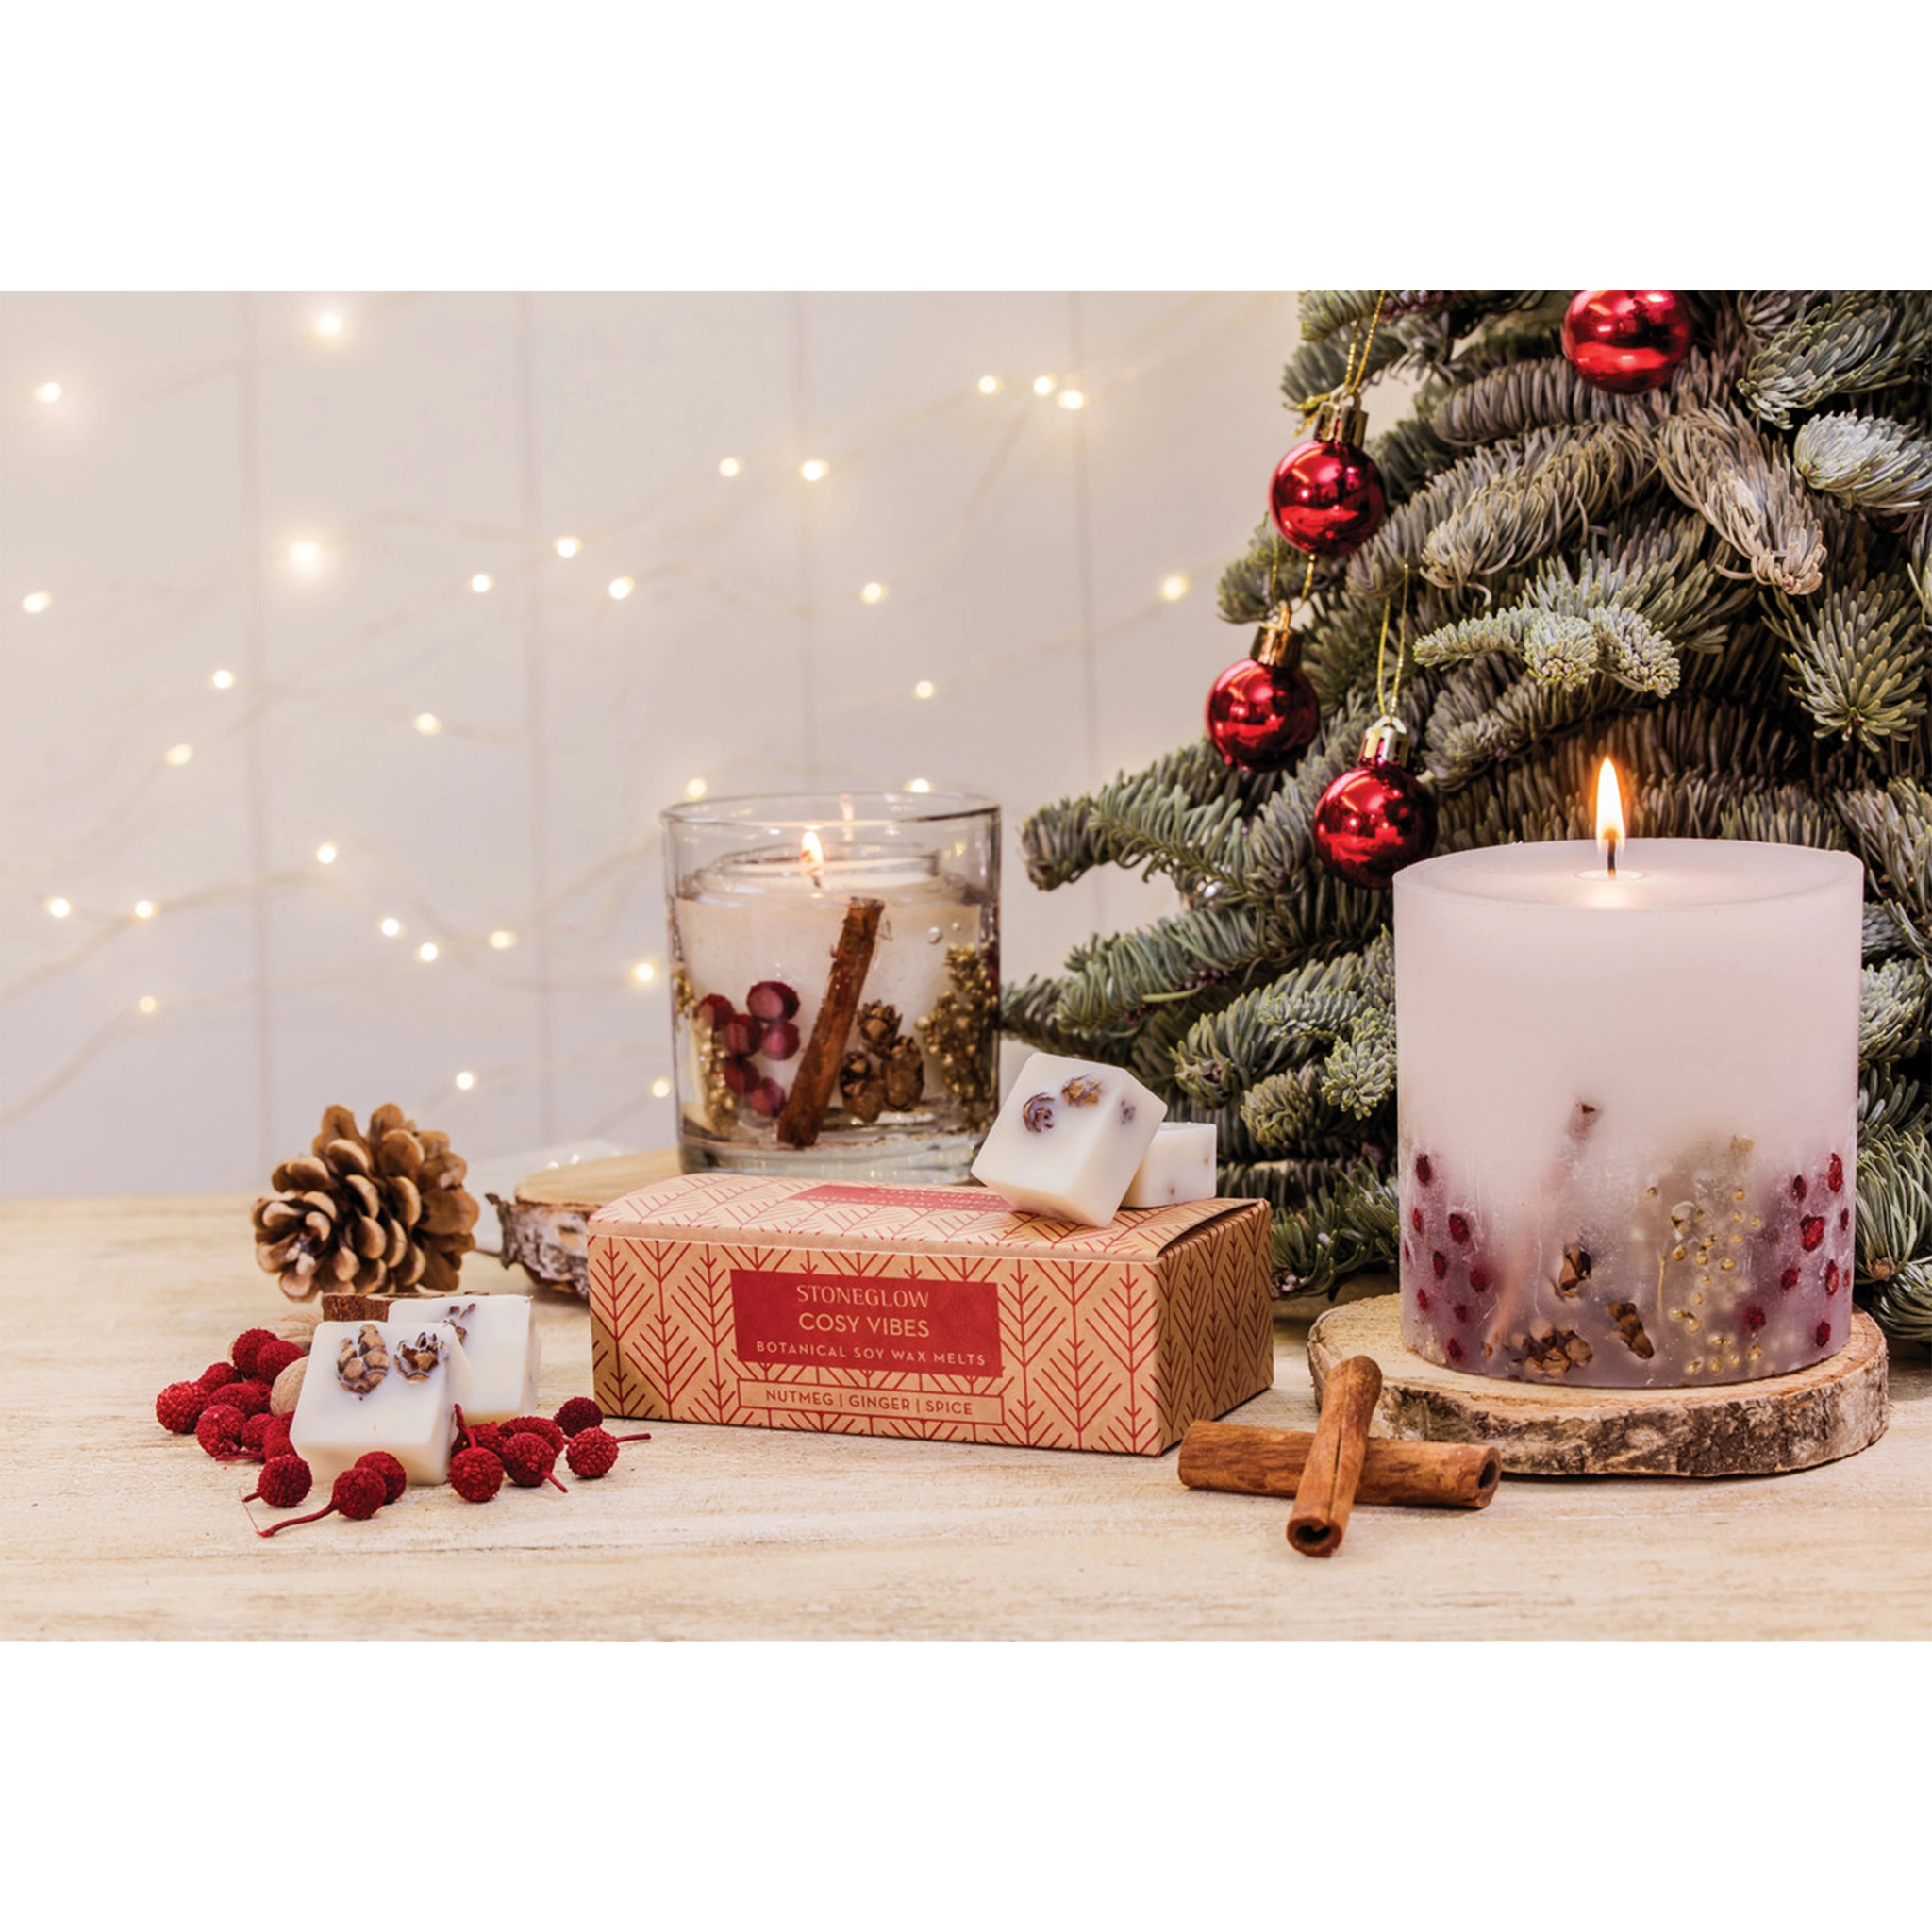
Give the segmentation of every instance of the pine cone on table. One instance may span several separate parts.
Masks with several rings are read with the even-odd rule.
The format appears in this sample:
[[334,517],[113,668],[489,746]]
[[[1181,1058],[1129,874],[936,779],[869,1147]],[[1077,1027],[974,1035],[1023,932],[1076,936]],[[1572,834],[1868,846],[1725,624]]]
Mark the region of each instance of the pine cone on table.
[[460,1257],[473,1247],[479,1205],[462,1187],[467,1163],[450,1151],[447,1135],[421,1130],[392,1104],[376,1108],[364,1134],[349,1108],[327,1108],[311,1152],[280,1164],[270,1177],[275,1192],[257,1201],[253,1213],[258,1262],[291,1299],[307,1299],[318,1291],[440,1295],[457,1292]]

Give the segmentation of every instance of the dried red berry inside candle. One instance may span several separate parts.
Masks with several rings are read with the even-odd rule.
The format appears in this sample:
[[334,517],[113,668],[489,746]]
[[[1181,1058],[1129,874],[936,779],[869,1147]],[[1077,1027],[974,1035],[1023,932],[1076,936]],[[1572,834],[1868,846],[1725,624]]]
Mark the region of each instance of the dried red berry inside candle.
[[1835,1152],[1830,1158],[1827,1174],[1827,1184],[1830,1191],[1836,1192],[1842,1191],[1844,1179],[1844,1171],[1841,1157]]
[[497,1494],[504,1481],[505,1468],[501,1458],[489,1448],[472,1447],[461,1451],[451,1459],[448,1472],[449,1484],[464,1501],[474,1503],[487,1502]]
[[304,1357],[307,1351],[300,1345],[278,1337],[271,1337],[259,1345],[256,1355],[252,1376],[272,1387],[282,1371],[292,1362]]
[[554,1420],[565,1437],[573,1437],[586,1429],[599,1427],[603,1420],[602,1410],[592,1399],[580,1395],[567,1400],[557,1411]]
[[220,1389],[242,1379],[241,1374],[227,1361],[212,1363],[198,1378],[200,1386],[210,1391]]
[[558,1453],[543,1438],[529,1431],[521,1431],[509,1435],[504,1443],[500,1457],[506,1473],[518,1487],[534,1488],[547,1480],[561,1491],[568,1493],[552,1474]]
[[1471,1312],[1467,1304],[1458,1303],[1454,1306],[1453,1311],[1457,1321],[1465,1324],[1469,1322]]
[[1410,1220],[1412,1230],[1419,1235],[1424,1232],[1424,1218],[1419,1208],[1411,1208]]
[[1840,1209],[1838,1224],[1841,1232],[1849,1228],[1850,1221],[1850,1209]]
[[547,1444],[554,1453],[560,1453],[566,1440],[566,1432],[558,1423],[542,1416],[518,1416],[500,1425],[502,1437],[507,1438],[519,1433],[528,1433],[536,1435]]
[[748,1095],[759,1083],[761,1077],[749,1059],[734,1057],[724,1061],[723,1073],[725,1083],[730,1091],[741,1097]]
[[1441,1279],[1446,1275],[1448,1263],[1446,1256],[1441,1251],[1434,1251],[1431,1257],[1433,1271],[1437,1278]]
[[1823,1241],[1825,1224],[1823,1216],[1813,1216],[1804,1217],[1800,1224],[1801,1244],[1806,1252],[1815,1251]]
[[242,1376],[253,1376],[261,1374],[258,1357],[260,1348],[267,1343],[280,1340],[272,1331],[262,1327],[253,1327],[239,1334],[231,1343],[229,1359]]
[[1426,1188],[1433,1184],[1433,1170],[1430,1158],[1425,1155],[1418,1155],[1415,1163],[1415,1173],[1420,1183]]
[[1460,1362],[1464,1357],[1464,1350],[1460,1340],[1452,1336],[1445,1342],[1445,1353],[1452,1361]]
[[619,1447],[615,1439],[600,1427],[591,1427],[574,1435],[565,1451],[565,1460],[575,1475],[587,1480],[602,1478],[619,1460]]
[[318,1521],[331,1513],[339,1513],[354,1521],[365,1521],[374,1516],[386,1502],[387,1492],[383,1479],[374,1470],[353,1467],[341,1473],[332,1485],[330,1504],[323,1509],[305,1516],[289,1519],[256,1532],[262,1537],[269,1537],[288,1527]]
[[747,1015],[735,1015],[721,1030],[722,1042],[728,1054],[735,1056],[747,1056],[756,1052],[764,1030],[763,1026]]
[[762,1021],[791,1021],[799,1009],[799,998],[790,986],[776,980],[765,980],[754,985],[747,995],[746,1006],[751,1016]]
[[1472,1289],[1480,1293],[1488,1291],[1491,1285],[1491,1279],[1486,1268],[1481,1263],[1472,1263],[1469,1270],[1469,1282]]
[[796,1024],[784,1021],[777,1021],[768,1025],[761,1037],[759,1050],[767,1058],[777,1061],[790,1060],[798,1051],[802,1040]]
[[164,1429],[179,1435],[192,1434],[209,1400],[209,1392],[197,1382],[180,1382],[167,1386],[157,1398],[155,1407],[157,1419]]
[[787,1096],[785,1089],[774,1078],[765,1077],[751,1091],[746,1099],[753,1111],[765,1118],[774,1118],[783,1111]]
[[1793,1200],[1800,1202],[1805,1200],[1807,1191],[1807,1185],[1804,1176],[1793,1176],[1790,1186],[1790,1191]]
[[1745,1304],[1740,1310],[1740,1318],[1745,1327],[1753,1331],[1760,1330],[1765,1326],[1766,1317],[1762,1308],[1755,1304]]
[[1831,1329],[1829,1320],[1819,1322],[1814,1332],[1814,1343],[1821,1347],[1827,1343],[1830,1338]]
[[384,1486],[386,1503],[394,1503],[408,1488],[408,1474],[399,1459],[388,1452],[371,1451],[358,1457],[355,1467],[372,1472],[380,1478]]
[[729,999],[720,993],[711,993],[699,1002],[696,1010],[696,1017],[709,1025],[714,1032],[720,1030],[734,1017],[736,1009]]
[[249,1378],[224,1385],[212,1395],[215,1401],[240,1409],[245,1418],[267,1412],[271,1393],[269,1385],[258,1379]]
[[305,1459],[293,1455],[285,1455],[267,1460],[260,1473],[256,1489],[243,1501],[260,1500],[277,1507],[294,1507],[306,1499],[312,1487],[312,1472]]
[[1425,1313],[1431,1307],[1431,1299],[1426,1291],[1418,1287],[1415,1291],[1415,1298],[1418,1309]]
[[240,1455],[242,1432],[246,1419],[240,1410],[225,1404],[213,1404],[204,1410],[195,1426],[196,1440],[207,1454],[219,1459]]
[[1840,1284],[1840,1276],[1839,1264],[1835,1258],[1826,1262],[1824,1277],[1824,1290],[1828,1297],[1833,1296],[1837,1293]]
[[1470,1226],[1466,1217],[1458,1213],[1452,1213],[1448,1220],[1449,1232],[1453,1242],[1459,1245],[1467,1243],[1470,1236]]
[[1800,1278],[1800,1270],[1795,1264],[1784,1269],[1780,1277],[1780,1286],[1783,1291],[1789,1291],[1796,1286]]

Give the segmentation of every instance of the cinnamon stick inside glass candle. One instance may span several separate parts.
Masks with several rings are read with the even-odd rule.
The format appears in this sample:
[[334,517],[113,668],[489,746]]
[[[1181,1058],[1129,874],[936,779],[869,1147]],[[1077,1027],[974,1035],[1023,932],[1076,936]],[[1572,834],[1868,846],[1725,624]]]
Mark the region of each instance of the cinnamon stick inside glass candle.
[[837,1075],[845,1041],[855,1019],[884,911],[884,901],[874,898],[854,898],[849,905],[833,957],[826,991],[777,1124],[776,1137],[781,1143],[797,1148],[810,1147],[817,1140]]

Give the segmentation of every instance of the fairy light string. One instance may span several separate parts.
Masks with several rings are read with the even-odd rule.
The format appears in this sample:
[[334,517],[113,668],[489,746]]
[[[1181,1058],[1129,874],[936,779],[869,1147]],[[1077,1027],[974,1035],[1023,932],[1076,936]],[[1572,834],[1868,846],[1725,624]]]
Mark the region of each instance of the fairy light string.
[[[425,663],[453,649],[433,629],[454,608],[491,608],[538,570],[597,570],[599,583],[620,564],[636,591],[680,580],[726,607],[762,618],[827,613],[883,599],[889,588],[894,615],[918,609],[923,591],[976,528],[1011,501],[1020,458],[1062,411],[1042,414],[1031,382],[962,383],[960,393],[814,426],[830,475],[841,476],[1005,392],[1013,411],[964,492],[953,521],[883,583],[876,599],[857,587],[810,606],[763,593],[672,550],[703,551],[754,508],[746,485],[766,490],[797,472],[794,451],[772,446],[678,478],[615,516],[557,533],[405,513],[373,513],[311,533],[286,533],[261,558],[234,552],[176,578],[65,580],[33,587],[32,625],[90,615],[97,668],[111,687],[116,669],[148,656],[259,568],[304,570],[289,555],[291,534],[318,545],[316,565],[326,570],[385,532],[454,537],[486,546],[478,564],[305,648],[302,675],[250,679],[242,664],[184,682],[233,708],[192,734],[178,763],[209,760],[273,715],[344,711],[404,730],[424,711],[408,698],[330,690],[328,674],[347,671],[378,648],[392,657],[419,635]],[[631,881],[658,863],[657,841],[628,838],[555,884],[540,904],[496,909],[487,930],[443,917],[408,882],[411,868],[379,841],[329,832],[341,856],[329,866],[278,868],[198,888],[161,887],[145,916],[58,875],[81,872],[147,818],[173,778],[162,752],[137,762],[117,796],[94,791],[88,822],[63,838],[57,850],[0,865],[16,903],[45,906],[58,886],[71,900],[75,943],[0,986],[0,1005],[43,991],[143,927],[244,902],[258,891],[321,892],[373,933],[379,924],[394,947],[369,963],[275,977],[275,991],[391,980],[399,973],[469,968],[508,991],[608,991],[630,979],[635,960],[613,959],[609,973],[543,977],[503,969],[568,918],[568,941],[578,950],[618,944]],[[1074,390],[1086,407],[1108,402],[1288,298],[1195,298],[1085,356],[1049,404]],[[450,717],[437,705],[439,728],[425,743],[445,739],[507,749],[525,732],[555,723],[595,686],[608,626],[625,607],[604,595],[550,625],[554,672],[541,714],[507,729]],[[26,1092],[8,1097],[0,1122],[32,1113],[70,1084],[103,1049],[131,1032],[221,1005],[237,991],[175,994],[159,980],[131,987],[66,1060]],[[127,408],[239,375],[236,355],[180,359],[122,374],[99,370],[83,386],[97,407]],[[1077,653],[1087,640],[1077,625],[971,662],[943,675],[944,691],[998,688],[1018,669]],[[710,768],[711,791],[809,779],[786,758],[749,744]],[[1111,639],[1175,602],[1214,560],[1195,560],[1092,634]],[[350,355],[375,324],[417,298],[364,299],[326,338],[330,358]],[[897,675],[847,691],[827,722],[912,699],[912,679]],[[120,687],[111,703],[123,719],[181,703],[180,676]],[[10,768],[8,790],[24,791],[57,781],[68,743],[41,741],[38,755]],[[485,1086],[551,1069],[534,1062],[487,1066],[475,1077]],[[261,344],[263,361],[291,362],[305,351],[300,338]],[[654,1098],[647,1074],[621,1115]],[[434,963],[419,963],[419,943],[437,948]]]

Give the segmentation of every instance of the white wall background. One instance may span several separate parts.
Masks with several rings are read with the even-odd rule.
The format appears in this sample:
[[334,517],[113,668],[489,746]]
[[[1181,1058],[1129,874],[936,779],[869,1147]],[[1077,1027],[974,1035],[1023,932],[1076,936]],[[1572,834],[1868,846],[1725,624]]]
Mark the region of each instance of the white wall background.
[[476,1160],[591,1133],[640,1147],[670,1139],[667,986],[633,974],[664,953],[656,813],[701,778],[713,795],[841,781],[982,790],[1008,808],[1004,962],[1012,976],[1053,966],[1070,942],[1172,904],[1165,891],[1108,875],[1045,896],[1025,883],[1013,835],[1031,808],[1138,763],[1195,732],[1208,682],[1247,641],[1212,616],[1213,580],[1261,515],[1269,472],[1294,435],[1274,386],[1294,335],[1290,296],[1047,295],[0,296],[0,1191],[17,1195],[251,1188],[312,1135],[324,1104],[399,1102]]

